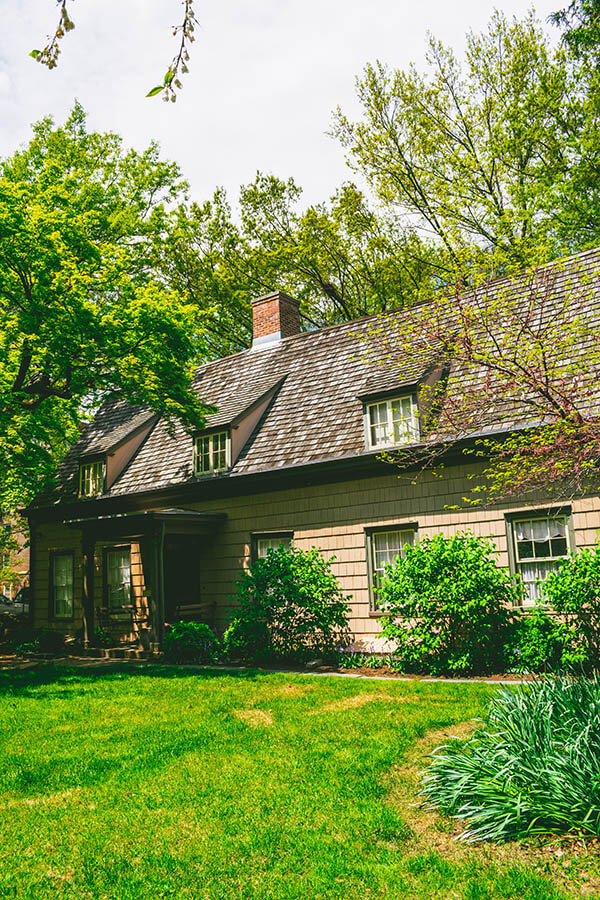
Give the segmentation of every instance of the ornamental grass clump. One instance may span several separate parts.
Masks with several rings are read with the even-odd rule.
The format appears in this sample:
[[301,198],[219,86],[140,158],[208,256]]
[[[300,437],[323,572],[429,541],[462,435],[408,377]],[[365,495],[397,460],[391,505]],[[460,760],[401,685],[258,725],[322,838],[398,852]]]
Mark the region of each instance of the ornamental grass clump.
[[465,740],[455,740],[436,749],[432,754],[433,762],[421,781],[430,808],[436,808],[466,823],[460,839],[466,841],[504,841],[541,833],[578,833],[600,836],[600,677],[574,679],[564,676],[540,680],[516,689],[501,689],[492,701],[484,724]]

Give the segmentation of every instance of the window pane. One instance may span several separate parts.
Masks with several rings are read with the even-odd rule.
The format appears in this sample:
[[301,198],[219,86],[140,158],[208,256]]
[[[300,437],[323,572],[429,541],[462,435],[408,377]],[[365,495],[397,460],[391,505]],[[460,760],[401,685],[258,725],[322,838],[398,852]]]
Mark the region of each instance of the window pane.
[[377,404],[373,404],[368,407],[370,427],[370,441],[372,446],[384,446],[388,440],[388,407],[387,403],[381,403]]
[[131,596],[130,548],[118,548],[107,553],[106,561],[107,593],[107,599],[109,607],[119,607],[130,604]]
[[568,549],[566,516],[550,517],[524,520],[513,522],[518,568],[525,586],[524,606],[532,606],[542,596],[541,583],[550,572],[557,569],[561,559],[567,555]]
[[414,533],[412,530],[393,530],[395,531],[378,532],[374,532],[372,536],[374,556],[373,565],[374,573],[380,577],[384,574],[385,566],[404,554],[406,546],[412,544]]
[[558,568],[559,562],[533,562],[521,564],[519,567],[525,588],[524,606],[533,606],[540,597],[542,592],[540,584],[551,571],[555,571]]
[[93,462],[80,464],[80,494],[83,496],[94,496],[102,493],[104,488],[105,464],[103,460]]
[[517,541],[517,551],[519,559],[529,559],[533,557],[533,541]]
[[53,603],[53,612],[55,617],[71,617],[73,610],[73,557],[69,554],[62,554],[53,557],[53,595],[52,599]]
[[291,538],[287,535],[280,535],[282,536],[259,537],[256,541],[256,550],[257,558],[265,558],[269,549],[278,549],[280,546],[289,547],[291,543]]

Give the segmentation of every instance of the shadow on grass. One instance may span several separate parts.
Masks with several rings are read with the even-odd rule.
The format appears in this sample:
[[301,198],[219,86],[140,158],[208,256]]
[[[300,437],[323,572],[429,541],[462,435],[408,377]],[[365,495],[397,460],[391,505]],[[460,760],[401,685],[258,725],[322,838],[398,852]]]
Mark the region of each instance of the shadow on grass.
[[100,678],[103,682],[122,681],[124,675],[132,678],[141,677],[156,679],[179,679],[193,677],[200,680],[220,678],[250,681],[267,676],[269,673],[257,668],[239,669],[222,669],[217,667],[208,669],[173,665],[113,663],[100,665],[95,664],[71,666],[49,662],[40,664],[37,668],[8,670],[0,673],[0,695],[37,696],[43,695],[39,688],[57,685],[68,685],[72,687],[79,683],[83,686]]

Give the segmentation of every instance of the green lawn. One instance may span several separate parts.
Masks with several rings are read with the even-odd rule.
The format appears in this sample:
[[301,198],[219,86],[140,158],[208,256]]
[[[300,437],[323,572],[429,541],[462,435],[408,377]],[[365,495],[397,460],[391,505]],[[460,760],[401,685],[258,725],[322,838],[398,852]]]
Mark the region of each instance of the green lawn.
[[450,824],[412,808],[416,771],[423,753],[448,729],[481,713],[493,689],[483,685],[372,681],[256,673],[192,673],[176,668],[144,668],[105,672],[46,667],[32,671],[0,674],[0,898],[32,898],[188,898],[192,900],[278,900],[439,898],[541,900],[584,896],[578,884],[583,870],[576,860],[566,881],[546,850],[460,849],[451,839]]

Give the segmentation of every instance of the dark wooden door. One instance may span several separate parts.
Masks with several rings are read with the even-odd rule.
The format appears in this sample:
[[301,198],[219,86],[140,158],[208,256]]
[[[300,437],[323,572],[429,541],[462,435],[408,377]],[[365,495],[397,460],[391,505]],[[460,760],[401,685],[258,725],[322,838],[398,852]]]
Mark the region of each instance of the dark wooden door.
[[174,540],[165,542],[164,559],[165,607],[165,619],[167,623],[172,623],[182,618],[186,618],[186,610],[198,604],[200,588],[199,556],[197,539],[190,539],[182,537]]

